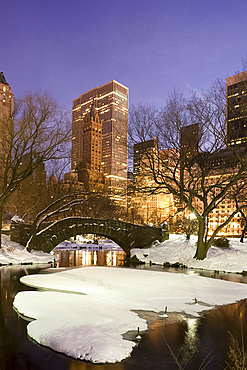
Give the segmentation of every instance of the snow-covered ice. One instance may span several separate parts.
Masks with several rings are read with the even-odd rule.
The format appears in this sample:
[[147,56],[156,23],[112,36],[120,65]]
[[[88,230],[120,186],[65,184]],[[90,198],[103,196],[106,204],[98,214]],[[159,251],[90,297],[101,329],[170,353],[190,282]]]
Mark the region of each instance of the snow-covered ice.
[[[27,292],[21,292],[16,295],[14,302],[14,308],[21,314],[34,320],[27,327],[29,336],[41,344],[75,358],[89,360],[96,363],[115,362],[120,361],[129,356],[137,343],[134,339],[139,327],[141,331],[147,330],[147,323],[139,317],[137,311],[142,310],[152,311],[163,314],[166,306],[168,308],[167,313],[178,312],[197,317],[202,312],[214,308],[218,305],[229,304],[247,297],[247,285],[191,275],[131,269],[100,267],[83,267],[44,275],[31,275],[22,277],[21,281],[26,284],[41,289],[41,291]],[[133,340],[125,340],[122,335],[134,329]]]

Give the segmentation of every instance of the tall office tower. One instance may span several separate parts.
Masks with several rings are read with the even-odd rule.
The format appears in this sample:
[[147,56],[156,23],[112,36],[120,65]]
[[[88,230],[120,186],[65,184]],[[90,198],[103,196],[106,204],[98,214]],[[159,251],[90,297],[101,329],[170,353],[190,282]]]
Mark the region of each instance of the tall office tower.
[[187,126],[183,126],[181,129],[180,140],[181,151],[181,155],[184,156],[184,159],[190,159],[198,153],[200,138],[200,129],[199,124],[195,123],[197,124],[192,124]]
[[13,122],[11,118],[11,115],[13,111],[13,95],[10,87],[5,78],[3,72],[0,72],[0,188],[2,187],[2,183],[3,179],[2,172],[6,165],[6,158],[8,157],[10,148],[8,143],[9,141],[8,139],[11,131]]
[[133,178],[134,184],[137,180],[138,176],[142,171],[141,165],[142,165],[143,156],[149,152],[150,150],[154,149],[158,150],[158,142],[157,138],[153,138],[153,139],[145,141],[146,142],[141,142],[134,144],[134,154],[133,173]]
[[0,72],[0,121],[7,117],[12,113],[13,107],[13,95],[10,87],[6,80],[4,75],[3,72]]
[[227,78],[226,81],[226,119],[227,141],[228,145],[238,145],[242,144],[247,143],[247,71],[243,72]]
[[72,159],[71,168],[73,173],[83,162],[86,154],[83,128],[85,124],[85,118],[87,114],[91,110],[92,102],[94,100],[94,108],[99,116],[99,120],[102,124],[102,170],[107,181],[110,197],[121,204],[126,204],[126,195],[122,197],[126,193],[127,185],[127,145],[128,123],[128,88],[117,81],[113,80],[108,83],[99,87],[96,87],[84,93],[78,98],[73,100],[72,121]]

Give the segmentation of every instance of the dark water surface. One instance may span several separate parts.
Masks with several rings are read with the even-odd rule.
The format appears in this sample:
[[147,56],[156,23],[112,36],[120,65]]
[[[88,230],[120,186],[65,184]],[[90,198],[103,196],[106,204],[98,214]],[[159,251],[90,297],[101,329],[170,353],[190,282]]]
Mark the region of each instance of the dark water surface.
[[[96,369],[101,370],[140,369],[148,370],[155,369],[174,370],[179,368],[176,362],[176,356],[181,367],[190,370],[199,370],[201,363],[205,364],[204,369],[213,370],[226,368],[231,361],[228,356],[231,333],[241,345],[241,331],[245,342],[247,338],[247,300],[211,311],[201,318],[187,318],[180,316],[179,322],[173,322],[174,315],[169,314],[169,319],[161,319],[154,313],[142,313],[148,320],[151,330],[142,334],[142,338],[139,344],[134,350],[131,357],[120,363],[110,365],[94,365],[86,362],[74,360],[34,343],[27,337],[26,330],[27,322],[17,315],[12,306],[13,299],[20,290],[33,290],[19,282],[20,277],[27,274],[47,273],[50,271],[35,267],[22,266],[18,267],[0,267],[1,291],[0,320],[0,370],[57,370]],[[219,274],[214,277],[246,283],[246,278],[241,275],[233,274]],[[181,273],[200,273],[186,270]],[[167,271],[180,272],[175,269],[170,269]],[[161,267],[153,266],[152,269],[161,269]],[[238,368],[233,365],[230,369]],[[208,272],[202,271],[202,275]]]

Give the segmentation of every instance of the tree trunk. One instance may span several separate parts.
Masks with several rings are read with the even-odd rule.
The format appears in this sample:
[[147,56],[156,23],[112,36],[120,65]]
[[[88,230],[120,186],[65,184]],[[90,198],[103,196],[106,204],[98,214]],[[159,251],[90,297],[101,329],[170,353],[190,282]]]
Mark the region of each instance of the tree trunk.
[[0,207],[0,249],[2,246],[2,225],[3,211],[3,207]]
[[197,243],[197,249],[194,258],[198,260],[203,260],[206,256],[210,245],[207,242],[206,238],[207,222],[207,218],[204,218],[200,220],[199,221],[198,238]]
[[245,218],[245,225],[242,231],[241,238],[240,237],[240,242],[242,242],[243,244],[244,240],[244,236],[247,230],[247,221]]

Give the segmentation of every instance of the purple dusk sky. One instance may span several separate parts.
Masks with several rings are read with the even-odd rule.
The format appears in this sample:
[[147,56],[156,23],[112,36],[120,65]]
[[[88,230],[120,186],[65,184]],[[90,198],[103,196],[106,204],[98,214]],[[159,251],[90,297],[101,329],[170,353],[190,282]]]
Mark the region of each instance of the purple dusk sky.
[[168,93],[175,89],[183,90],[187,95],[190,89],[206,89],[217,78],[230,76],[243,70],[242,60],[247,54],[247,4],[246,0],[103,0],[13,0],[0,2],[0,27],[1,35],[0,66],[15,96],[21,96],[25,91],[48,90],[62,106],[70,110],[72,105],[72,100],[88,90],[114,79],[128,86],[130,90],[130,103],[143,102],[155,103],[162,105]]

